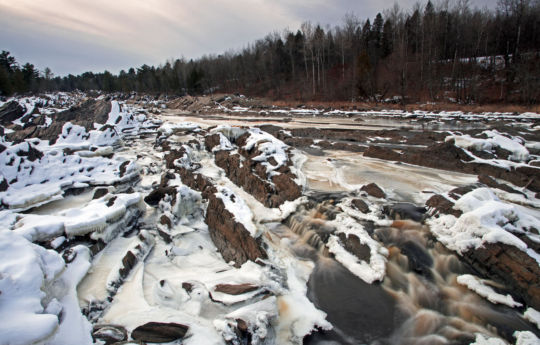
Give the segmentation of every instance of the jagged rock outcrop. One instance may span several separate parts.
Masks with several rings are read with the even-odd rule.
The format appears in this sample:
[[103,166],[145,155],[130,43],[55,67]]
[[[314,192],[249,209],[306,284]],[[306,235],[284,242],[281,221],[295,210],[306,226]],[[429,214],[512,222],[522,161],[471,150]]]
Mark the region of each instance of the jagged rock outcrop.
[[482,274],[509,287],[516,293],[530,306],[538,310],[540,309],[540,267],[536,261],[526,253],[516,247],[500,243],[486,243],[483,247],[476,249],[472,249],[462,254],[462,258],[476,270]]
[[10,125],[13,121],[21,117],[25,112],[23,107],[16,101],[11,101],[0,107],[0,124],[4,126]]
[[454,202],[445,197],[441,195],[435,194],[426,201],[426,206],[433,209],[432,214],[437,213],[454,215],[456,217],[460,217],[463,213],[459,210],[454,209]]
[[233,214],[227,210],[222,199],[213,194],[209,198],[208,206],[205,221],[209,228],[211,238],[226,262],[234,261],[234,266],[239,267],[248,260],[256,261],[259,257],[263,259],[267,257],[265,250],[261,247],[261,240],[253,237],[243,224],[236,221]]

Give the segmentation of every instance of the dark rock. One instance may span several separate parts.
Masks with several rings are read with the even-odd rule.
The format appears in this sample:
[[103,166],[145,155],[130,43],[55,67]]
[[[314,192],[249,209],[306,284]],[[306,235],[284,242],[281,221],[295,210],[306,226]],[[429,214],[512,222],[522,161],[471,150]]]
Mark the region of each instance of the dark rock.
[[484,174],[482,174],[478,176],[478,181],[483,184],[487,186],[492,188],[496,188],[510,193],[514,193],[524,195],[522,192],[517,190],[513,188],[508,185],[501,183],[499,183],[489,176]]
[[153,343],[164,343],[171,342],[176,340],[183,339],[187,332],[189,327],[181,324],[175,323],[171,323],[149,322],[134,329],[131,335],[131,337],[135,340],[143,341]]
[[24,108],[16,101],[10,101],[2,106],[0,109],[0,124],[4,126],[11,124],[15,120],[21,117],[25,112]]
[[28,143],[28,150],[20,150],[16,152],[17,155],[21,157],[27,157],[28,160],[33,162],[34,161],[42,158],[43,157],[43,153]]
[[130,251],[128,251],[122,260],[123,267],[119,270],[120,277],[123,279],[126,278],[129,273],[133,268],[137,262],[138,260],[136,256]]
[[377,198],[385,198],[386,196],[382,189],[377,185],[375,183],[371,183],[367,185],[365,185],[359,190],[364,191],[367,193],[367,194]]
[[188,292],[189,293],[191,292],[193,288],[193,284],[187,282],[183,282],[182,284],[182,288]]
[[121,177],[123,177],[125,174],[127,170],[127,166],[132,162],[128,161],[125,161],[123,162],[122,162],[119,168],[120,176]]
[[462,186],[455,188],[448,192],[449,196],[456,200],[463,196],[464,195],[476,189],[481,186],[476,185],[471,185]]
[[386,205],[383,208],[383,213],[395,220],[401,220],[408,219],[413,220],[417,222],[421,222],[424,218],[426,211],[425,207],[419,207],[413,204],[407,203],[394,203],[396,204]]
[[500,243],[485,243],[482,248],[472,249],[462,254],[462,258],[472,266],[476,270],[482,274],[510,288],[516,293],[530,306],[538,310],[540,307],[540,267],[536,261],[526,253],[516,247]]
[[209,228],[211,238],[226,262],[234,261],[236,267],[240,267],[244,263],[249,260],[255,261],[259,258],[263,259],[267,257],[266,253],[259,243],[245,228],[241,223],[236,222],[234,217],[225,207],[224,202],[213,194],[209,196],[209,201],[205,221]]
[[117,198],[117,196],[114,196],[112,197],[108,200],[106,205],[109,207],[113,206]]
[[165,196],[165,195],[169,195],[173,197],[173,200],[176,195],[176,188],[174,187],[157,187],[144,198],[144,201],[149,205],[153,207],[157,207],[159,203]]
[[367,213],[369,212],[369,208],[368,204],[364,201],[360,199],[353,199],[351,202],[354,207],[358,210],[363,213]]
[[9,187],[9,185],[6,179],[2,176],[0,176],[0,192],[2,192],[6,191]]
[[96,188],[93,195],[93,200],[98,199],[104,196],[109,193],[109,190],[107,188],[101,187],[100,188]]
[[247,284],[236,284],[238,285],[230,284],[220,284],[216,285],[214,289],[216,292],[220,292],[225,293],[231,295],[238,295],[254,291],[258,289],[259,288],[258,286],[246,283]]
[[349,252],[353,254],[359,259],[368,262],[370,261],[371,254],[370,253],[370,248],[366,244],[362,244],[357,236],[353,234],[349,234],[347,235],[343,233],[339,233],[338,236],[345,249]]
[[453,208],[454,203],[441,195],[436,194],[426,201],[426,206],[434,209],[438,212],[444,214],[450,214],[456,217],[460,217],[462,214],[462,212]]
[[96,325],[93,327],[93,331],[92,335],[94,339],[98,339],[104,341],[106,345],[110,345],[114,343],[125,341],[127,338],[127,331],[124,327],[117,325]]

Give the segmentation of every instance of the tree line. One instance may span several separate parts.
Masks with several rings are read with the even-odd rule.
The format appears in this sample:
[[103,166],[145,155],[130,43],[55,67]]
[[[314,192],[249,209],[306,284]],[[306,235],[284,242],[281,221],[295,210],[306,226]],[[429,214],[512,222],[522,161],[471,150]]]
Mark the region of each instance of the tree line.
[[471,8],[468,0],[441,0],[437,2],[418,3],[408,11],[401,9],[397,4],[372,18],[363,20],[351,13],[345,14],[342,24],[332,27],[304,22],[297,31],[274,32],[238,51],[215,55],[207,55],[194,60],[177,59],[156,67],[145,65],[115,74],[106,71],[102,73],[87,72],[76,76],[54,77],[49,69],[40,73],[29,63],[20,66],[6,50],[0,56],[0,92],[4,95],[15,93],[50,91],[94,90],[184,95],[218,92],[236,92],[254,96],[264,96],[281,99],[337,101],[356,101],[365,100],[376,102],[390,99],[402,103],[422,101],[452,101],[465,103],[514,102],[537,104],[540,98],[540,0],[498,0],[496,10]]

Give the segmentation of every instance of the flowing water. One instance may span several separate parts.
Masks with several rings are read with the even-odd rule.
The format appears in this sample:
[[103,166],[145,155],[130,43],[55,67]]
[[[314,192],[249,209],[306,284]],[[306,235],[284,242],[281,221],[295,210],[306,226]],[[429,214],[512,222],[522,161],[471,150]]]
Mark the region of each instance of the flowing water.
[[280,231],[290,231],[297,235],[292,249],[296,255],[313,261],[317,264],[308,283],[308,296],[316,306],[328,314],[327,319],[335,326],[332,331],[315,333],[305,339],[304,344],[469,344],[475,340],[476,333],[489,334],[513,341],[512,334],[515,330],[528,330],[538,334],[538,329],[523,320],[519,312],[507,307],[493,305],[456,282],[457,275],[475,273],[455,255],[434,241],[425,225],[411,221],[396,221],[389,227],[379,227],[366,223],[366,228],[372,227],[372,235],[390,249],[384,281],[368,284],[356,276],[335,260],[325,247],[325,239],[329,234],[338,230],[326,224],[339,209],[331,203],[323,202],[310,209],[303,209],[289,219]]

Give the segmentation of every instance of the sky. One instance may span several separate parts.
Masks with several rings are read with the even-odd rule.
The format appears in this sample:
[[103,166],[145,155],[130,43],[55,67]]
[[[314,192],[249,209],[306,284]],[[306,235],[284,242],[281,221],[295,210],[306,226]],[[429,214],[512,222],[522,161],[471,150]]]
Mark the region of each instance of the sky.
[[[374,18],[376,14],[397,4],[404,10],[410,10],[417,0],[206,0],[0,0],[0,50],[8,50],[20,64],[30,62],[42,71],[49,66],[55,75],[79,74],[86,71],[101,72],[105,70],[115,73],[145,64],[156,66],[177,58],[198,58],[205,54],[216,54],[240,49],[272,32],[282,33],[286,29],[296,31],[305,20],[333,27],[341,23],[346,13],[353,13],[361,19]],[[470,7],[494,8],[496,0],[469,0]],[[425,6],[427,0],[418,2]]]

